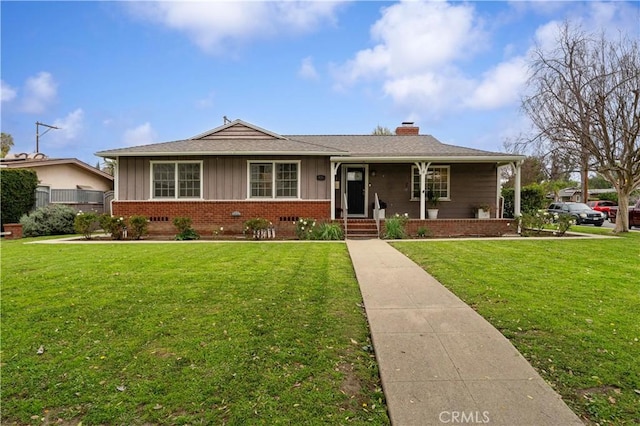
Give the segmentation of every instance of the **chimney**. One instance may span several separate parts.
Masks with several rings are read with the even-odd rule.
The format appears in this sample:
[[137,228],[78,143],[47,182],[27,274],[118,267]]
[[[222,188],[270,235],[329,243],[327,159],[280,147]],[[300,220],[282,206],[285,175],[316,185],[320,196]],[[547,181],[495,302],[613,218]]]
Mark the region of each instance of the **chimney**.
[[414,122],[410,122],[406,121],[401,123],[403,124],[399,127],[397,127],[395,132],[397,136],[415,135],[419,135],[419,127],[415,126],[414,127]]

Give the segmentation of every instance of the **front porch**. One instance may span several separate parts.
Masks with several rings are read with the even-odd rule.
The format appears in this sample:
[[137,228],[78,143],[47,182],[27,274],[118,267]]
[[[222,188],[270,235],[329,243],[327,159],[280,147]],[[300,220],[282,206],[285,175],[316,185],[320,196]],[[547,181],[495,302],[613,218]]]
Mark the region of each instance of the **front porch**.
[[[520,187],[520,163],[481,157],[471,158],[439,158],[435,161],[401,159],[351,158],[348,163],[343,159],[331,158],[332,185],[334,189],[330,191],[331,219],[338,219],[346,217],[350,219],[373,219],[377,217],[375,209],[383,209],[387,218],[395,214],[406,215],[413,219],[425,220],[429,217],[428,210],[434,208],[439,210],[437,219],[477,219],[478,209],[490,212],[489,217],[493,219],[502,218],[501,175],[499,170],[503,167],[510,167],[514,168],[516,188]],[[519,190],[516,190],[515,209],[518,216],[520,208]]]

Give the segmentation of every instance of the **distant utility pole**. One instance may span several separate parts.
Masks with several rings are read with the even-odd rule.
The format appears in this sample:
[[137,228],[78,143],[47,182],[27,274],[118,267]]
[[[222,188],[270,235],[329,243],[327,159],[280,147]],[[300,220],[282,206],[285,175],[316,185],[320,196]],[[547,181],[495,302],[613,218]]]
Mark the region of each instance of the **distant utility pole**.
[[43,126],[49,128],[43,132],[42,135],[46,134],[47,133],[53,129],[60,129],[60,128],[50,125],[38,122],[36,122],[36,153],[40,152],[39,149],[39,141],[40,135],[39,130],[39,126]]

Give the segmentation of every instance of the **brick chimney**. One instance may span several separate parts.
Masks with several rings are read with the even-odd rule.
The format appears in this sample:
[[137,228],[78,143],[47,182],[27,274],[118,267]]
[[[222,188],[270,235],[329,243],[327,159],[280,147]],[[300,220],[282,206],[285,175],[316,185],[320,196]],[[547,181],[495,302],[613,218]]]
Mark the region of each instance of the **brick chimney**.
[[419,127],[415,126],[414,127],[414,122],[402,122],[402,125],[399,127],[397,127],[395,133],[400,136],[413,135],[419,135]]

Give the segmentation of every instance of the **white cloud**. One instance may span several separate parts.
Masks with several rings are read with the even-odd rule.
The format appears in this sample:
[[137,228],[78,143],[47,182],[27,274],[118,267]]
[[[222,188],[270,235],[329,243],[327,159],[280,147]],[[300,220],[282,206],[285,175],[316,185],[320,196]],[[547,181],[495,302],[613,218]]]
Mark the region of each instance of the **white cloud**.
[[57,94],[57,84],[50,73],[46,72],[39,72],[36,76],[28,78],[25,83],[24,93],[24,97],[22,100],[22,109],[24,112],[36,114],[44,112],[49,105],[54,101]]
[[311,31],[325,21],[335,21],[334,14],[341,2],[276,1],[272,2],[249,1],[228,2],[127,2],[125,5],[133,16],[155,22],[187,34],[190,39],[202,49],[209,52],[231,52],[239,43],[280,33]]
[[521,90],[524,86],[528,77],[528,69],[526,61],[524,57],[516,57],[501,63],[483,75],[483,80],[473,91],[471,97],[466,100],[466,105],[472,108],[481,109],[490,109],[497,108],[517,102],[520,96]]
[[[576,7],[567,14],[566,21],[570,24],[572,29],[578,29],[586,33],[591,33],[597,37],[603,32],[607,38],[617,40],[622,33],[632,38],[638,38],[640,32],[637,21],[640,17],[640,9],[631,6],[624,2],[589,2],[584,4],[584,8]],[[538,46],[544,51],[550,51],[556,48],[560,33],[565,21],[553,20],[537,28],[535,35],[535,40]]]
[[302,61],[298,74],[301,78],[309,80],[316,80],[319,76],[317,71],[314,66],[312,57],[305,57]]
[[39,148],[41,152],[49,153],[54,149],[72,146],[77,146],[84,127],[84,112],[80,107],[62,118],[58,118],[51,122],[46,123],[59,128],[50,130],[44,127],[40,127]]
[[149,122],[143,124],[132,129],[129,129],[124,132],[123,139],[123,143],[128,146],[143,145],[152,143],[156,140],[157,136],[156,132],[154,131]]
[[434,116],[446,109],[459,109],[478,83],[461,71],[461,65],[469,62],[476,55],[488,48],[488,34],[484,31],[483,23],[477,16],[474,6],[467,3],[427,2],[402,2],[383,9],[380,19],[370,29],[375,46],[357,52],[352,59],[333,69],[337,89],[363,82],[381,83],[382,92],[400,106],[413,112],[419,111]]
[[474,8],[466,4],[453,5],[443,2],[403,2],[384,9],[381,18],[371,28],[372,39],[378,43],[374,47],[360,51],[338,70],[338,79],[345,83],[352,83],[358,80],[379,76],[391,79],[401,79],[426,73],[434,72],[451,63],[465,58],[482,48],[486,37],[474,15]]
[[[382,10],[379,20],[371,28],[372,46],[356,52],[351,59],[333,68],[337,88],[342,89],[359,84],[367,84],[366,89],[378,87],[379,91],[402,109],[411,113],[436,118],[441,114],[470,110],[487,110],[516,106],[525,88],[529,73],[526,50],[518,47],[518,42],[504,37],[504,45],[488,45],[499,42],[502,25],[483,21],[473,3],[419,2],[406,1],[395,4]],[[631,28],[637,29],[638,8],[630,8],[628,4],[614,2],[579,4],[580,11],[558,6],[539,8],[537,4],[529,5],[540,15],[553,15],[557,18],[539,26],[531,39],[544,49],[556,47],[559,27],[564,17],[586,29],[595,28],[611,31],[614,27],[633,35]],[[491,57],[501,50],[503,56],[491,63]],[[518,24],[504,17],[506,27]],[[487,33],[489,25],[496,34]],[[480,69],[477,64],[486,64]]]
[[0,80],[0,98],[1,102],[7,102],[12,100],[16,97],[17,93],[16,89],[13,88],[2,80]]
[[436,115],[445,110],[455,108],[462,98],[466,96],[473,88],[473,82],[456,73],[454,69],[448,73],[426,72],[387,80],[383,86],[384,93],[392,98],[397,104],[415,108],[427,112],[431,115]]
[[63,118],[57,119],[55,120],[53,125],[60,128],[60,130],[55,130],[56,137],[67,140],[76,140],[80,135],[84,126],[84,112],[80,107]]

